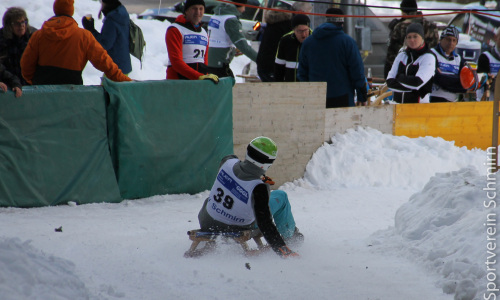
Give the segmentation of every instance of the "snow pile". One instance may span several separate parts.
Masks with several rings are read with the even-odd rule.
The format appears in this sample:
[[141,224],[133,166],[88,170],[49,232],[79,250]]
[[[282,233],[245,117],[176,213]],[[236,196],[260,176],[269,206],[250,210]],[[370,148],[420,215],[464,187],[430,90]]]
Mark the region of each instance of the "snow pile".
[[67,260],[47,255],[32,247],[29,242],[22,242],[16,238],[9,238],[7,239],[0,239],[0,295],[3,300],[36,299],[66,300],[67,299],[89,299],[89,294],[83,282],[74,274],[75,266],[73,263]]
[[403,136],[392,136],[370,128],[365,129],[360,127],[356,129],[350,129],[344,134],[335,134],[331,140],[331,144],[325,144],[318,149],[307,166],[304,178],[308,183],[317,188],[326,190],[337,187],[397,187],[417,189],[421,189],[436,172],[454,171],[470,165],[481,171],[486,169],[482,167],[486,157],[483,150],[469,150],[465,147],[458,148],[453,143],[440,138],[426,137],[413,139]]
[[495,235],[498,225],[496,202],[499,200],[496,194],[496,174],[480,175],[476,169],[471,167],[448,173],[439,173],[432,177],[422,190],[411,197],[409,201],[398,209],[395,218],[395,228],[373,234],[373,244],[378,251],[384,251],[398,249],[401,254],[441,275],[443,279],[438,282],[446,294],[455,294],[455,299],[460,300],[483,299],[483,294],[487,298],[494,289],[500,287],[500,280],[493,274],[497,273],[495,263],[499,252],[497,248]]

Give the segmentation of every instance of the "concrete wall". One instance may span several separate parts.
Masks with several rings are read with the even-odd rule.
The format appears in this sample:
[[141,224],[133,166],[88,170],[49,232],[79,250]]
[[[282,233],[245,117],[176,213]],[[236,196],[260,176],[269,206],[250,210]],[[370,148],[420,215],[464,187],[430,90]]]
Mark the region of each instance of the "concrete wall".
[[359,126],[367,126],[378,130],[384,133],[393,134],[394,105],[383,105],[379,106],[357,107],[325,109],[325,135],[324,133],[325,142],[330,142],[332,136],[338,133],[344,133],[347,129]]
[[302,83],[254,83],[236,84],[233,89],[233,129],[234,151],[239,158],[243,159],[246,152],[246,147],[251,140],[258,136],[267,136],[273,139],[278,145],[278,158],[267,174],[276,181],[276,187],[286,182],[301,178],[304,174],[305,168],[313,153],[322,145],[324,138],[326,83],[312,82],[304,82]]

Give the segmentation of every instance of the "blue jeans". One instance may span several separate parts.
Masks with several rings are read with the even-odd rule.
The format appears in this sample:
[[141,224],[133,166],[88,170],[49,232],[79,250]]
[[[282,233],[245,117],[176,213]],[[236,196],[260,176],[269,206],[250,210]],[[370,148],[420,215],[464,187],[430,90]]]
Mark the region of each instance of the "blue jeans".
[[271,193],[269,202],[270,210],[277,228],[277,229],[284,239],[290,238],[293,234],[295,230],[296,225],[291,211],[291,206],[288,199],[286,192],[279,190],[270,191]]

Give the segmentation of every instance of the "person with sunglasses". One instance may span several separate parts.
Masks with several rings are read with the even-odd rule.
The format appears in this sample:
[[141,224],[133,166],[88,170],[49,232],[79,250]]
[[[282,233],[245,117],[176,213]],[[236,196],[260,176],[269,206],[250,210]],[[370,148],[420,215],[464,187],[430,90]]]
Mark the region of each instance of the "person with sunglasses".
[[25,49],[31,36],[38,29],[29,25],[27,14],[23,8],[19,7],[9,7],[3,16],[3,28],[0,29],[0,63],[4,65],[6,70],[18,78],[22,85],[26,85],[28,84],[22,76],[20,62]]

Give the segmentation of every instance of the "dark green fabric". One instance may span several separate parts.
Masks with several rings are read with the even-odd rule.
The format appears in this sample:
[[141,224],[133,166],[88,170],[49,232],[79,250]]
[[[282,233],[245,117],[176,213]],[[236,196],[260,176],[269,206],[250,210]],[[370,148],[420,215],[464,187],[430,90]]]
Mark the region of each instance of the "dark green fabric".
[[108,111],[108,123],[111,154],[122,198],[127,199],[142,198],[162,194],[195,193],[211,188],[218,169],[220,159],[226,155],[233,153],[232,122],[232,88],[235,79],[229,78],[221,79],[218,85],[208,80],[172,80],[150,81],[128,83],[124,82],[116,83],[105,78],[103,84],[110,97],[110,103]]
[[32,87],[23,87],[23,97],[15,98],[12,92],[0,93],[0,206],[27,207],[36,207],[63,204],[73,201],[79,204],[101,202],[117,202],[121,200],[111,161],[107,139],[106,127],[105,94],[101,86],[36,86]]

